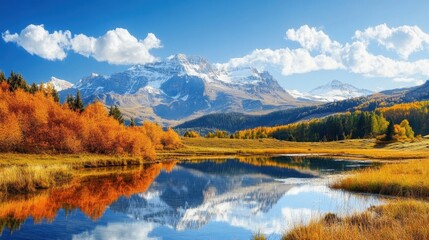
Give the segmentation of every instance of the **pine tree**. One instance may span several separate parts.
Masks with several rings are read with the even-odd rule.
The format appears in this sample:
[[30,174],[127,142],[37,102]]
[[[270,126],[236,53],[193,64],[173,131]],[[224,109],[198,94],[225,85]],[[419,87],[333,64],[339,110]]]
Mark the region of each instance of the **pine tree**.
[[386,132],[385,140],[388,141],[392,141],[394,138],[394,122],[391,120],[389,120],[389,124],[387,129]]
[[69,108],[69,109],[74,110],[74,103],[75,101],[73,96],[72,95],[68,95],[66,99],[66,102]]
[[130,125],[128,126],[132,127],[136,126],[136,125],[135,121],[133,117],[131,117],[130,121]]
[[109,110],[109,116],[110,116],[117,120],[120,124],[124,124],[124,121],[123,116],[119,108],[115,105],[116,106],[111,106]]
[[16,74],[12,71],[8,79],[7,78],[7,83],[8,83],[10,87],[10,91],[14,91],[20,88],[27,92],[29,91],[29,87],[27,83],[24,79],[21,74]]
[[4,73],[5,72],[0,71],[0,83],[4,81],[6,81],[6,79]]
[[36,83],[32,83],[29,89],[29,92],[32,94],[36,93],[39,89]]
[[59,102],[60,101],[59,96],[59,94],[57,90],[55,89],[53,89],[51,94],[55,102]]
[[84,106],[80,93],[80,92],[78,89],[76,96],[76,98],[74,100],[74,110],[77,111],[82,112],[84,110]]

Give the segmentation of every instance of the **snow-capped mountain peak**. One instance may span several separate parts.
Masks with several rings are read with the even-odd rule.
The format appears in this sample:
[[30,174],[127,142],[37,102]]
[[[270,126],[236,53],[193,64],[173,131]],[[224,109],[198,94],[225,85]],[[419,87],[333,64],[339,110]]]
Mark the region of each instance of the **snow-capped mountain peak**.
[[107,105],[117,105],[125,110],[130,109],[134,117],[153,119],[160,121],[175,121],[185,118],[189,118],[198,114],[226,111],[265,111],[276,107],[287,108],[299,103],[289,95],[268,72],[262,72],[250,67],[227,69],[215,64],[211,64],[205,58],[194,56],[187,56],[183,54],[177,54],[160,61],[143,65],[135,65],[124,71],[107,76],[93,74],[80,80],[72,89],[61,95],[65,96],[80,90],[84,102],[90,102],[96,99],[102,101]]
[[51,84],[57,91],[61,91],[73,87],[73,84],[65,80],[60,79],[53,76],[52,76],[50,80],[50,81],[47,82],[47,84]]
[[287,90],[289,94],[293,96],[295,99],[304,100],[310,100],[323,102],[327,102],[338,101],[356,97],[364,96],[369,95],[373,93],[372,91],[364,89],[360,89],[350,84],[342,82],[338,80],[334,80],[326,84],[315,88],[308,93],[304,93],[297,90]]
[[357,97],[369,95],[373,93],[372,91],[364,89],[360,89],[350,84],[342,82],[338,80],[334,80],[329,83],[318,87],[314,89],[309,92],[311,95],[322,99],[326,99],[328,101],[337,101]]

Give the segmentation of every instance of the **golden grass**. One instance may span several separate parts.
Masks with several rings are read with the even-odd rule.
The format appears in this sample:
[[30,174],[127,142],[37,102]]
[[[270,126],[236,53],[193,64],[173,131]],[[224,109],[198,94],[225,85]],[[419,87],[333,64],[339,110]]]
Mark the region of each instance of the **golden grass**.
[[252,240],[265,240],[267,239],[264,234],[263,234],[259,232],[257,233],[256,233],[252,236]]
[[0,197],[3,193],[3,195],[34,192],[39,189],[45,189],[49,188],[53,186],[60,185],[71,180],[72,176],[70,167],[63,165],[54,165],[52,166],[12,166],[5,168],[0,169]]
[[429,203],[416,201],[396,201],[386,205],[372,208],[365,212],[360,214],[356,214],[345,218],[339,218],[333,214],[328,214],[322,219],[313,221],[305,226],[298,226],[283,236],[282,240],[293,240],[304,239],[308,240],[317,239],[356,240],[376,239],[399,240],[420,240],[429,239]]
[[164,157],[171,156],[177,157],[197,155],[197,156],[212,155],[261,155],[284,154],[325,154],[331,156],[343,156],[362,159],[367,158],[385,160],[420,159],[429,158],[429,139],[424,139],[420,141],[381,146],[377,146],[374,139],[350,140],[330,142],[297,142],[281,141],[273,139],[262,139],[258,140],[244,139],[229,139],[207,138],[183,138],[182,141],[185,147],[172,151],[164,151],[159,154]]
[[429,198],[429,160],[414,160],[409,162],[390,164],[386,164],[378,168],[371,168],[360,170],[349,176],[333,184],[332,187],[339,188],[351,191],[372,193],[390,195],[403,197],[424,198]]
[[34,165],[38,165],[43,166],[55,164],[64,164],[73,167],[77,168],[86,167],[100,167],[121,166],[138,165],[148,162],[138,157],[127,157],[106,155],[96,154],[55,154],[51,155],[47,154],[32,154],[10,153],[0,153],[0,166],[6,166],[17,165],[21,166]]

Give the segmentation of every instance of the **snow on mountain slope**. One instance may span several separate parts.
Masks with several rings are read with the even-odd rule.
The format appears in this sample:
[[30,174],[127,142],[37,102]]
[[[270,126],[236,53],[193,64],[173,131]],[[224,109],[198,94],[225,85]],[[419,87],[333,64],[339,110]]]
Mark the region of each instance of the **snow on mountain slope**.
[[52,76],[50,80],[50,81],[47,82],[47,84],[51,84],[57,91],[61,91],[73,87],[73,84],[65,80],[59,79],[53,76]]
[[333,80],[331,82],[313,89],[308,93],[303,93],[297,90],[287,90],[289,94],[290,94],[295,98],[301,100],[308,100],[324,102],[328,102],[339,101],[351,98],[359,97],[364,96],[371,95],[373,92],[369,90],[356,88],[356,87],[350,84],[344,83],[338,80]]
[[169,57],[162,61],[143,65],[136,65],[123,72],[116,73],[109,76],[104,76],[96,74],[83,78],[71,89],[67,89],[59,96],[63,99],[69,94],[73,94],[79,89],[85,102],[90,102],[97,99],[108,105],[118,105],[126,114],[135,118],[156,121],[166,125],[172,121],[179,121],[209,113],[230,111],[245,112],[253,112],[268,111],[275,108],[280,109],[299,105],[300,103],[284,90],[268,72],[262,72],[250,67],[246,67],[231,69],[225,69],[200,57],[189,57],[183,54],[177,54]]
[[309,93],[316,98],[328,101],[336,101],[351,98],[369,95],[373,93],[373,92],[369,90],[356,88],[355,86],[336,80],[334,80],[327,84],[318,87],[310,91]]

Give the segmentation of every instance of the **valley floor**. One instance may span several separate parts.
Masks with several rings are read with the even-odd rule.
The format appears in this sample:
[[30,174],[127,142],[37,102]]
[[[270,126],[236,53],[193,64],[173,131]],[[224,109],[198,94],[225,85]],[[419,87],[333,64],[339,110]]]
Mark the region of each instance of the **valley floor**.
[[[183,138],[183,148],[175,150],[158,152],[158,161],[195,159],[200,158],[223,158],[235,156],[269,155],[286,154],[310,154],[355,159],[368,159],[389,162],[381,167],[359,171],[334,183],[332,187],[353,191],[389,195],[397,198],[383,206],[372,208],[363,213],[344,218],[339,218],[334,215],[327,215],[323,218],[313,220],[310,224],[303,226],[298,226],[290,232],[284,235],[282,239],[369,239],[373,238],[394,239],[429,239],[429,230],[426,226],[429,222],[429,139],[425,138],[412,142],[399,142],[386,145],[378,145],[373,139],[352,140],[329,142],[306,143],[281,141],[270,139],[252,140],[205,138]],[[75,169],[87,167],[124,166],[144,164],[143,160],[138,158],[100,155],[73,155],[67,154],[59,155],[0,153],[0,188],[10,193],[35,191],[39,188],[43,189],[54,187],[60,182],[69,182]],[[23,177],[27,176],[26,180],[22,181]],[[265,239],[262,235],[259,239]]]
[[159,154],[164,158],[169,157],[188,158],[205,156],[236,155],[265,155],[288,154],[313,154],[318,155],[322,154],[327,156],[348,158],[355,159],[390,160],[401,160],[422,159],[429,158],[429,138],[424,138],[421,140],[410,142],[398,142],[385,145],[380,145],[376,143],[375,139],[363,139],[349,140],[330,142],[297,142],[283,141],[272,139],[261,139],[257,140],[247,139],[231,139],[209,138],[183,138],[182,141],[185,147],[172,151],[165,151]]

